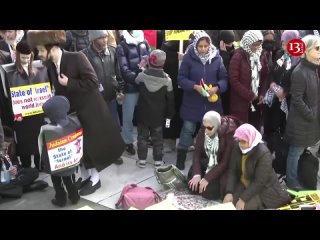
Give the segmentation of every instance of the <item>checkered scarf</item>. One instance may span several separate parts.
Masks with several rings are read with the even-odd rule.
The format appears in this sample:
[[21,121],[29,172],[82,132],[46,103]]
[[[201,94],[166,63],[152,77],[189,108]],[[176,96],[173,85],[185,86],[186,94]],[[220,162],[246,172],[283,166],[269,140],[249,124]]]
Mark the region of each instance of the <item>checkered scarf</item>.
[[[213,45],[210,37],[207,33],[203,32],[197,32],[194,38],[193,45],[193,46],[195,54],[200,58],[201,62],[205,65],[208,60],[210,65],[212,59],[216,56],[217,52],[217,50],[215,46]],[[197,44],[201,38],[205,38],[204,37],[208,39],[210,45],[207,53],[205,54],[200,54],[197,49]]]
[[209,159],[208,165],[206,171],[206,173],[210,171],[212,168],[218,164],[217,159],[217,154],[219,147],[219,140],[217,132],[214,137],[209,137],[205,132],[205,138],[204,145],[205,151]]
[[[264,103],[270,108],[272,106],[276,93],[283,91],[283,88],[281,86],[277,85],[276,86],[273,90],[273,91],[269,89],[266,93],[265,97],[264,98]],[[281,103],[280,108],[285,114],[286,112],[286,118],[288,115],[288,109],[287,102],[285,97],[281,98],[279,100]]]
[[254,43],[258,41],[262,41],[263,40],[263,36],[260,30],[248,30],[244,35],[242,39],[241,38],[240,47],[242,48],[249,54],[250,58],[251,72],[252,72],[251,77],[252,78],[251,85],[252,90],[254,94],[258,96],[259,78],[259,71],[261,70],[261,66],[260,57],[262,51],[262,47],[261,45],[255,53],[251,52],[250,46]]

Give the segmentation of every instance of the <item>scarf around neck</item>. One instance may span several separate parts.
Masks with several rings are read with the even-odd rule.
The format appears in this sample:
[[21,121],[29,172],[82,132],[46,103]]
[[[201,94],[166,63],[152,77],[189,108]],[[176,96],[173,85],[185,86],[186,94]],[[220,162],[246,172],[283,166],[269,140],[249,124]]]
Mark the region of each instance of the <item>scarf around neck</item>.
[[261,31],[257,30],[250,30],[246,32],[241,40],[240,45],[240,47],[244,49],[244,51],[248,53],[249,55],[251,70],[251,77],[252,79],[251,84],[251,88],[255,95],[258,96],[259,78],[259,72],[262,68],[260,60],[260,56],[262,51],[262,46],[260,46],[254,54],[250,48],[250,46],[254,43],[258,41],[262,41],[263,37]]
[[212,137],[208,136],[205,132],[205,135],[204,148],[209,160],[206,172],[207,173],[214,167],[218,164],[217,159],[217,154],[219,147],[219,138],[217,133],[213,136]]

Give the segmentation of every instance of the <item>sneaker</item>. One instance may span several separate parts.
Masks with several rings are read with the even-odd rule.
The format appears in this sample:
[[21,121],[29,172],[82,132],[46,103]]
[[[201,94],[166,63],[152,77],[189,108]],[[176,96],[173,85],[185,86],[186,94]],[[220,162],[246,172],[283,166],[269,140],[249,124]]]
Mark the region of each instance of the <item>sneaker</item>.
[[139,160],[136,162],[138,167],[143,168],[147,167],[146,166],[146,160]]
[[155,167],[159,167],[163,165],[164,165],[164,161],[154,161],[154,165]]
[[133,144],[126,144],[126,146],[125,151],[130,155],[135,155],[136,152],[134,148]]

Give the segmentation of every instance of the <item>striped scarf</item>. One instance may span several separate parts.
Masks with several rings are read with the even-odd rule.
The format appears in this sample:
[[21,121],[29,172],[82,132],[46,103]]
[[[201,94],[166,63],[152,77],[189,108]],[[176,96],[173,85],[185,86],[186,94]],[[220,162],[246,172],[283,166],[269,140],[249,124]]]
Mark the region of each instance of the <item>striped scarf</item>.
[[217,154],[219,147],[219,140],[217,132],[214,137],[209,137],[205,132],[205,136],[204,147],[207,157],[208,155],[209,160],[208,165],[206,171],[207,174],[212,168],[218,164],[217,159]]

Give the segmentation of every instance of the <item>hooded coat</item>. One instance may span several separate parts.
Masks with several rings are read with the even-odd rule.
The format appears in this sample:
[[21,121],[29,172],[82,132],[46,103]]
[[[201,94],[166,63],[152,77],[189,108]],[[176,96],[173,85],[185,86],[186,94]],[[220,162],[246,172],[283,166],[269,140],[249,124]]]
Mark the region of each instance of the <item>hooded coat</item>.
[[202,78],[207,85],[213,84],[213,86],[218,85],[220,89],[218,93],[225,92],[228,86],[227,77],[227,72],[224,65],[221,57],[217,51],[216,54],[212,59],[203,64],[198,56],[197,56],[193,47],[190,47],[186,54],[185,54],[179,70],[178,77],[178,82],[184,91],[182,103],[180,111],[180,117],[184,120],[195,122],[201,122],[203,117],[205,113],[211,110],[216,111],[221,114],[222,112],[222,107],[220,97],[218,101],[214,103],[209,102],[207,98],[202,96],[194,89],[194,85],[199,85]]

